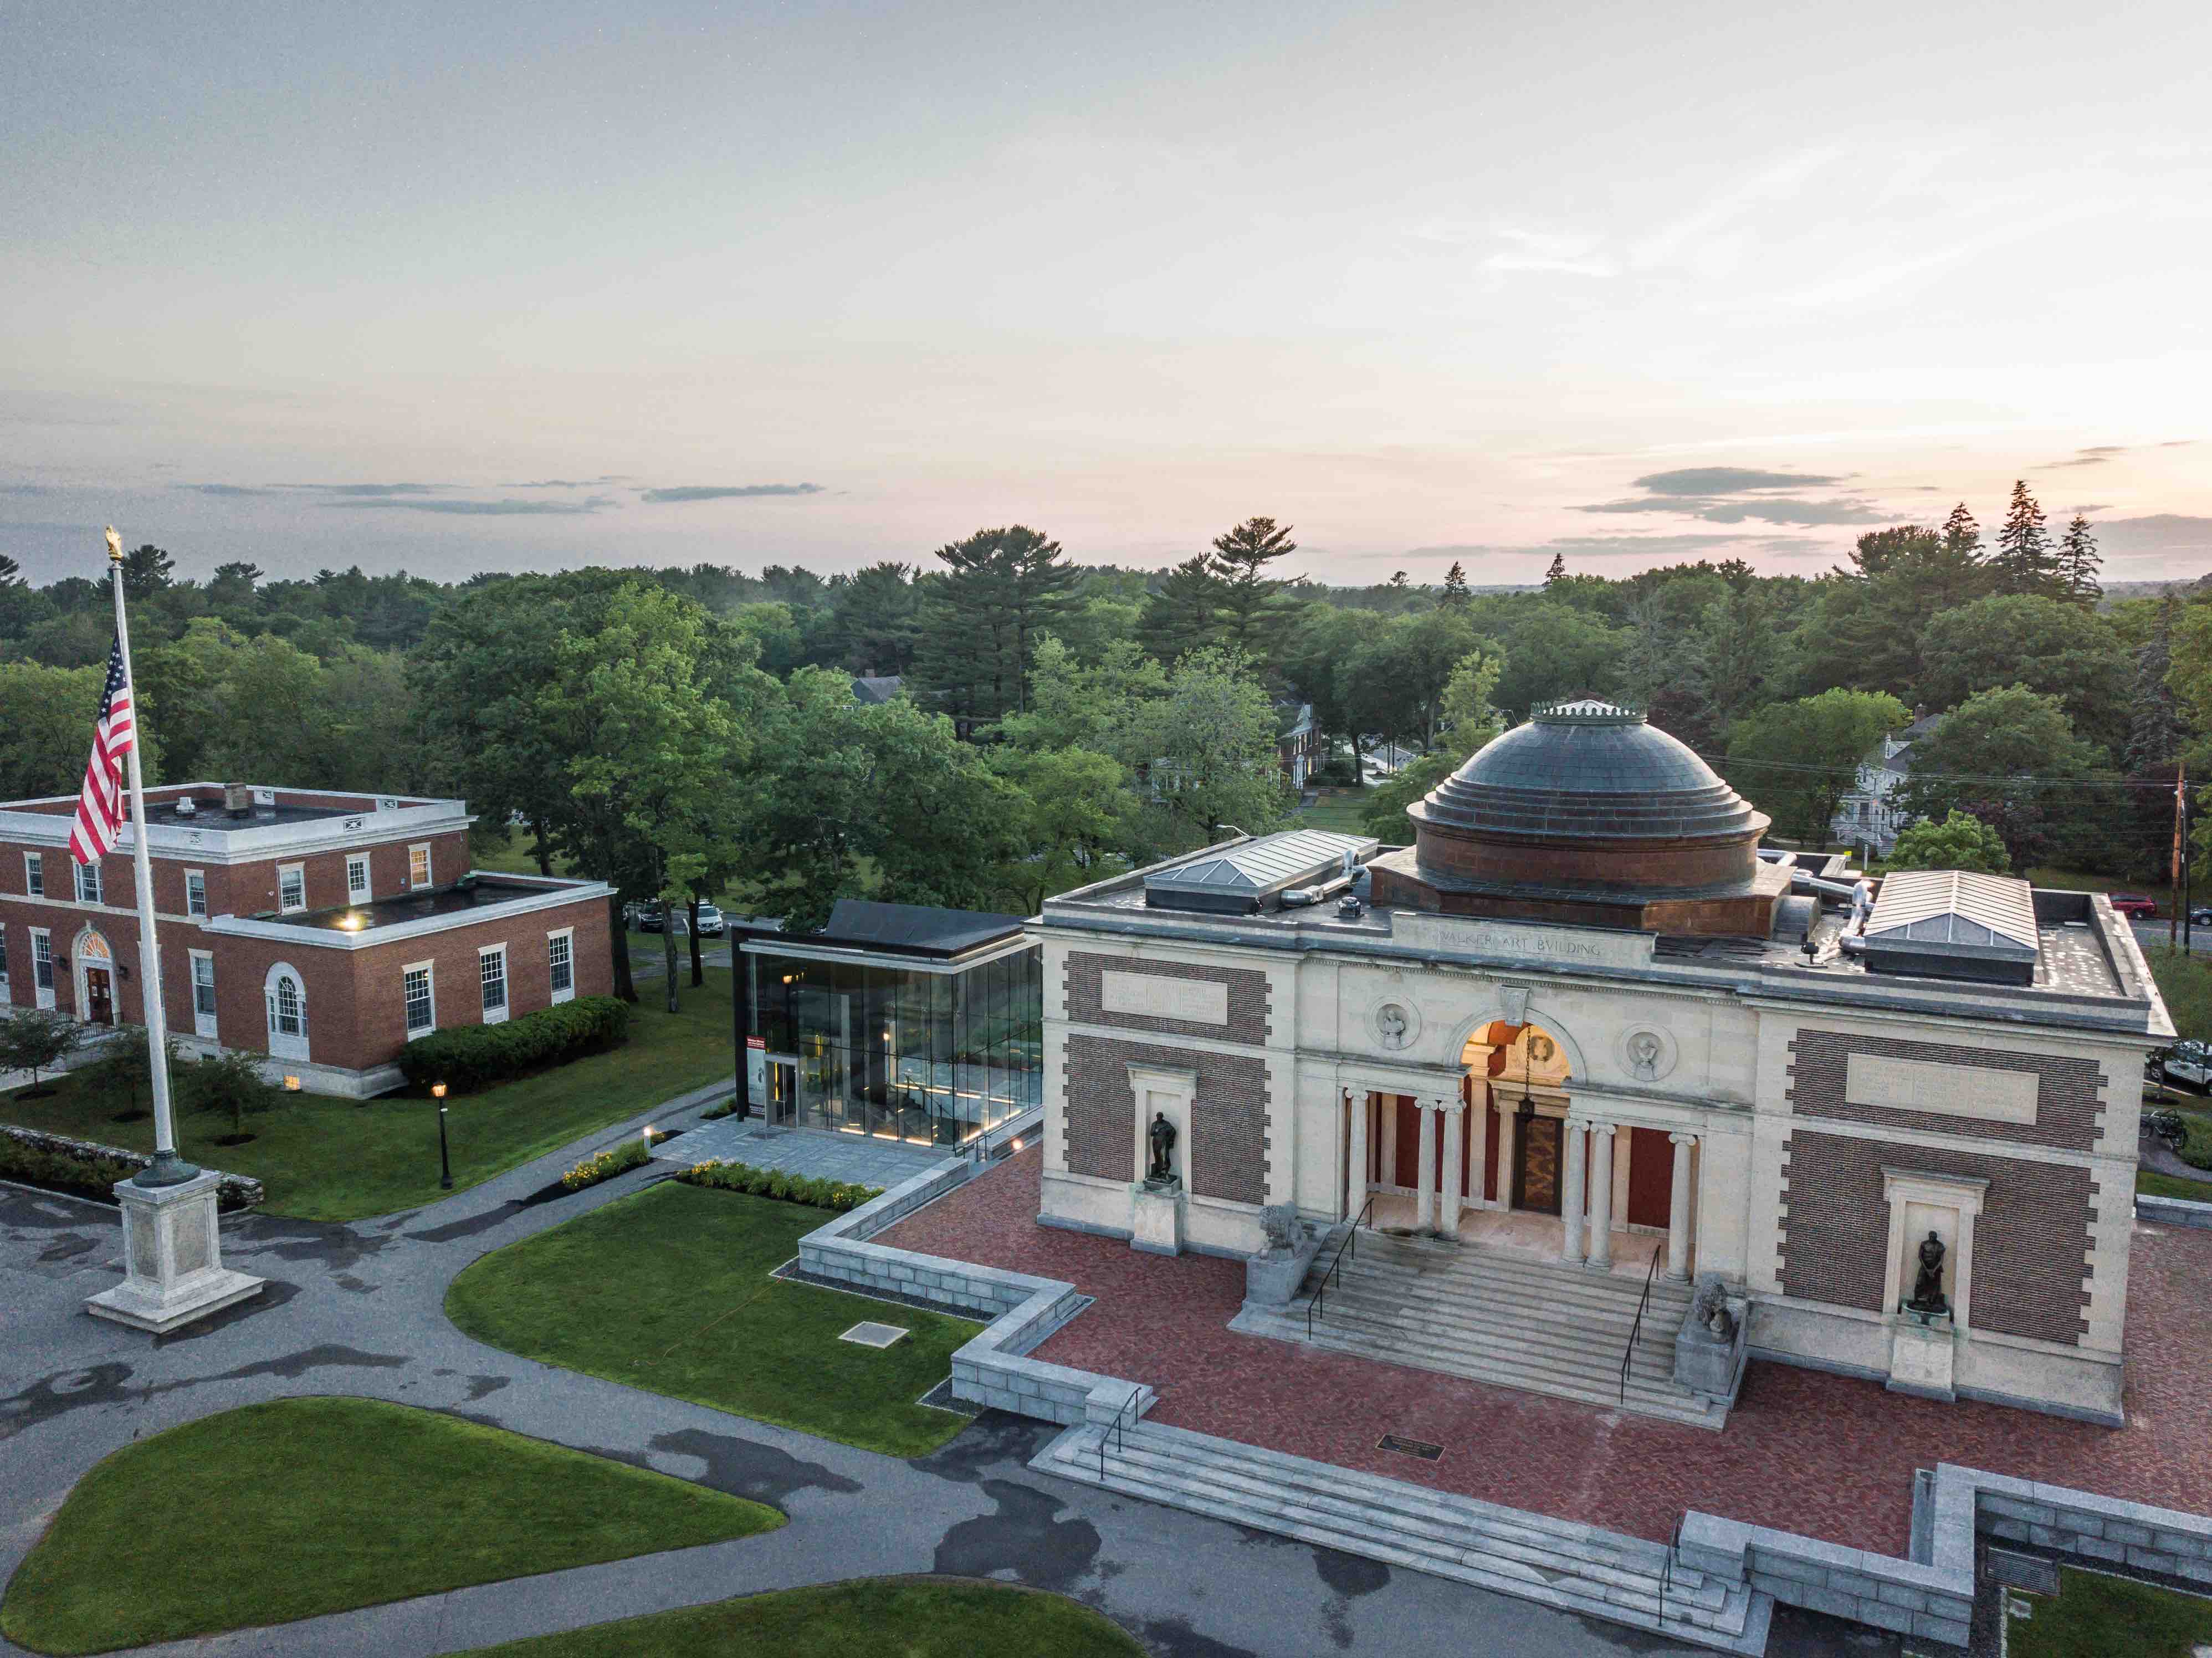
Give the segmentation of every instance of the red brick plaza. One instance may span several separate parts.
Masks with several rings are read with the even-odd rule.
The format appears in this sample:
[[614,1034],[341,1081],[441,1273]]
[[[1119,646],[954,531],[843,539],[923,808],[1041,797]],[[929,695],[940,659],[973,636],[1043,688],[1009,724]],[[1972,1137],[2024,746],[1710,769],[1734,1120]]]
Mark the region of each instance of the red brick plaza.
[[[1162,1258],[1134,1253],[1123,1242],[1037,1225],[1040,1152],[1030,1150],[877,1237],[885,1244],[1070,1281],[1097,1302],[1043,1345],[1036,1357],[1149,1383],[1160,1394],[1154,1420],[1662,1541],[1687,1508],[1899,1556],[1906,1552],[1913,1470],[1946,1461],[2160,1505],[2202,1511],[2212,1492],[2212,1234],[2138,1224],[2133,1237],[2124,1430],[2106,1429],[2026,1411],[1969,1402],[1945,1405],[1889,1394],[1878,1384],[1777,1363],[1753,1363],[1724,1432],[1718,1434],[1230,1332],[1243,1292],[1242,1263],[1206,1257]],[[1376,1448],[1388,1432],[1445,1446],[1437,1464]]]

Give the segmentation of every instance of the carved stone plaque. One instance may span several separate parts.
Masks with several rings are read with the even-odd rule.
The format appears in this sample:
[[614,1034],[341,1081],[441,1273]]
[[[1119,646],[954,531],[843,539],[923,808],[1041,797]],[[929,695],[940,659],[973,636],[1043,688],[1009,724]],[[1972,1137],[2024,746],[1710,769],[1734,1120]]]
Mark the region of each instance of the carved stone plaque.
[[1100,975],[1100,999],[1103,1011],[1226,1026],[1229,1021],[1228,987],[1224,983],[1106,969]]

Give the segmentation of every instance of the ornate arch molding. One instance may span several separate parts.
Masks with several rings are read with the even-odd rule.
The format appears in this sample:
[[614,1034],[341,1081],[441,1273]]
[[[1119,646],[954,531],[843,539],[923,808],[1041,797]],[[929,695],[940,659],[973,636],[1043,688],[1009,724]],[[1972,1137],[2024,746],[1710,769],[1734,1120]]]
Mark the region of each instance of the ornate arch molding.
[[1539,1005],[1534,989],[1504,985],[1475,1013],[1455,1026],[1448,1051],[1449,1065],[1463,1067],[1462,1055],[1467,1043],[1477,1031],[1494,1022],[1537,1026],[1558,1043],[1566,1059],[1570,1085],[1592,1078],[1595,1074],[1583,1047],[1571,1029]]

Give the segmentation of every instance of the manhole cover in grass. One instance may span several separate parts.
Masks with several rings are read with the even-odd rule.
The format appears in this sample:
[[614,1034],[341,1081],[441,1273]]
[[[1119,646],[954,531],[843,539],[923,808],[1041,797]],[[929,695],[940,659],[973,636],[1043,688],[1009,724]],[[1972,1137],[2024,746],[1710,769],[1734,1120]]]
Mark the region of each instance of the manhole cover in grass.
[[1378,1448],[1409,1455],[1428,1461],[1440,1461],[1443,1447],[1392,1434],[1384,1436],[1378,1442]]
[[887,1348],[909,1333],[907,1328],[874,1321],[863,1321],[854,1325],[842,1333],[838,1339],[878,1349]]

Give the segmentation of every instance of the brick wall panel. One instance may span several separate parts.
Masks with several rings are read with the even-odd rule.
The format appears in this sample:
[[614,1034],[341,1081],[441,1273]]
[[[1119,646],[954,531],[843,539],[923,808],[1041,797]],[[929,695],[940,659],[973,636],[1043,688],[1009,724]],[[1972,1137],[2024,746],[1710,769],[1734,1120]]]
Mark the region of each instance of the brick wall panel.
[[1265,1061],[1255,1056],[1231,1055],[1136,1042],[1078,1035],[1068,1037],[1064,1134],[1071,1172],[1121,1181],[1136,1179],[1136,1100],[1127,1073],[1129,1064],[1141,1064],[1195,1071],[1199,1080],[1186,1139],[1178,1147],[1180,1166],[1193,1194],[1256,1205],[1265,1202],[1270,1145],[1266,1132],[1267,1092]]
[[[1070,952],[1066,965],[1066,1017],[1073,1022],[1168,1035],[1193,1035],[1258,1046],[1267,1042],[1269,1001],[1267,975],[1263,971],[1084,952]],[[1101,975],[1108,969],[1144,975],[1219,983],[1228,986],[1229,1019],[1226,1025],[1106,1011],[1101,1006]]]
[[[1789,1096],[1795,1114],[1996,1141],[2033,1144],[2085,1151],[2093,1148],[2098,1133],[2103,1077],[2096,1063],[2086,1059],[2021,1054],[1801,1028],[1793,1042]],[[2037,1121],[2030,1125],[1948,1114],[1847,1103],[1844,1096],[1847,1059],[1852,1053],[2008,1072],[2031,1072],[2039,1077]]]

